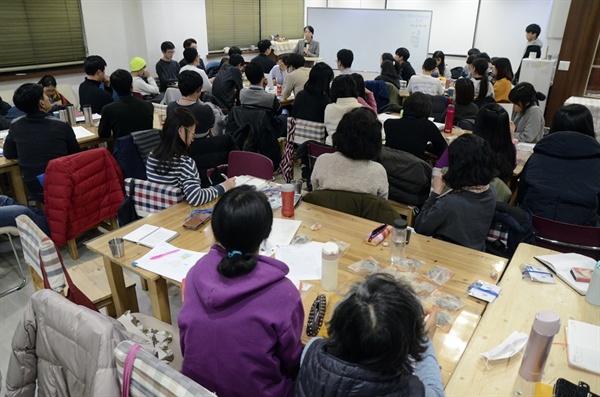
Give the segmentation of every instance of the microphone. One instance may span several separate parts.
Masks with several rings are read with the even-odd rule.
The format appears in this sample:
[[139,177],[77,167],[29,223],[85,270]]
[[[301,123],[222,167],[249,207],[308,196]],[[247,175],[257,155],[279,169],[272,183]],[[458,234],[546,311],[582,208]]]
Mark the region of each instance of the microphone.
[[308,47],[309,43],[305,41],[304,46],[305,48]]

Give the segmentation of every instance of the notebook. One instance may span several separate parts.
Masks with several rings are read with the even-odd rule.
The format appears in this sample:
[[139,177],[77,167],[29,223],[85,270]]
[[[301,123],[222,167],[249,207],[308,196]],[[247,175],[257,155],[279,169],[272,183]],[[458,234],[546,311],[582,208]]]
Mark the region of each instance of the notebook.
[[170,241],[180,234],[175,231],[163,228],[147,224],[145,224],[134,230],[123,237],[126,240],[152,248],[157,246],[164,242]]
[[254,186],[257,191],[261,191],[268,187],[268,182],[264,179],[246,175],[236,176],[236,187],[243,186],[241,185]]
[[576,281],[570,272],[572,268],[576,267],[581,268],[593,269],[596,265],[596,261],[589,257],[575,253],[566,253],[560,254],[535,256],[535,258],[555,272],[557,276],[582,295],[585,295],[589,286],[589,283]]
[[569,320],[566,329],[566,333],[568,356],[569,366],[595,373],[600,375],[600,327],[595,325],[574,320]]

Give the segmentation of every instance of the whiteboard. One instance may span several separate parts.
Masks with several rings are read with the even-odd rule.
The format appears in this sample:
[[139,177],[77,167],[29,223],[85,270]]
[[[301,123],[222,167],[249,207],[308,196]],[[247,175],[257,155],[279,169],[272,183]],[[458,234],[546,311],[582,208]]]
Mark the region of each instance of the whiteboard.
[[379,71],[381,54],[385,52],[394,53],[397,48],[406,47],[411,53],[409,61],[417,72],[421,70],[421,66],[427,55],[429,46],[432,15],[431,11],[367,9],[320,8],[308,7],[307,12],[307,23],[315,29],[314,39],[320,43],[320,58],[334,69],[337,69],[336,60],[337,51],[344,48],[352,50],[354,55],[354,61],[351,69],[355,71]]

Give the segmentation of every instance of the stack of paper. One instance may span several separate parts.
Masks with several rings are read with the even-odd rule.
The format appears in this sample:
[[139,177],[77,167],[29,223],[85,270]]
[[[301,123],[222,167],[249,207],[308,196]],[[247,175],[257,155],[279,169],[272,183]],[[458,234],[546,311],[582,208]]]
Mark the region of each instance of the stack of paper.
[[160,275],[169,279],[181,282],[186,276],[188,272],[205,253],[198,252],[180,249],[166,242],[158,245],[141,258],[131,264]]
[[264,179],[259,178],[251,176],[243,175],[241,176],[237,176],[236,179],[236,187],[238,187],[244,185],[250,186],[254,186],[257,191],[261,191],[267,187],[269,182]]

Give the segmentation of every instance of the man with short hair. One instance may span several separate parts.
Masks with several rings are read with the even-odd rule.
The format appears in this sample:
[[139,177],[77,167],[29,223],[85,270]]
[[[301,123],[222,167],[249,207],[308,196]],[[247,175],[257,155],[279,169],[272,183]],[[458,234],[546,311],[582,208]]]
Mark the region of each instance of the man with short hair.
[[203,70],[198,67],[200,59],[196,48],[191,47],[184,50],[184,59],[186,60],[187,64],[180,69],[180,73],[187,70],[195,72],[199,74],[202,78],[203,83],[202,86],[202,90],[208,92],[212,92],[212,85],[209,79],[204,70]]
[[145,100],[147,96],[155,99],[158,94],[159,96],[159,88],[154,79],[146,68],[146,61],[140,57],[134,57],[130,62],[130,68],[133,81],[132,85],[133,87],[133,92],[139,93]]
[[244,58],[241,55],[233,53],[229,59],[229,63],[223,64],[213,83],[212,95],[223,105],[229,110],[234,106],[239,104],[239,93],[243,87],[242,72],[244,70],[245,64]]
[[32,83],[22,84],[15,92],[13,98],[14,105],[25,112],[26,116],[14,121],[11,125],[3,147],[4,156],[8,159],[18,159],[25,184],[36,200],[43,202],[43,187],[38,180],[37,176],[44,173],[48,162],[56,158],[79,152],[80,148],[72,128],[69,124],[55,118],[47,113],[51,108],[51,104],[48,98],[44,93],[41,85]]
[[242,88],[240,95],[240,101],[243,106],[247,106],[263,108],[273,112],[273,115],[277,114],[280,109],[280,104],[275,94],[268,93],[263,89],[267,83],[267,80],[264,75],[263,70],[259,64],[251,62],[246,65],[245,74],[251,85],[247,88]]
[[181,72],[178,77],[178,86],[182,96],[176,101],[170,102],[167,107],[167,114],[171,113],[175,108],[184,107],[190,110],[193,114],[196,121],[196,131],[195,129],[196,138],[208,137],[215,122],[215,117],[211,107],[200,102],[199,101],[203,83],[200,74],[194,71],[187,70]]
[[284,82],[282,90],[282,98],[285,100],[290,96],[292,92],[296,95],[304,89],[304,84],[308,81],[310,70],[310,68],[305,67],[305,60],[303,56],[295,53],[292,53],[287,56],[286,63],[288,70],[288,74]]
[[[535,58],[540,58],[542,53],[543,42],[539,39],[539,35],[541,32],[541,27],[537,24],[530,24],[525,28],[527,42],[525,51],[522,57],[524,59],[529,58],[532,53],[536,54]],[[513,79],[513,83],[515,86],[518,82],[520,77],[521,63]]]
[[352,51],[348,49],[342,49],[337,52],[337,59],[336,63],[341,75],[352,74],[353,72],[351,69],[354,57]]
[[403,80],[408,81],[413,77],[416,73],[414,69],[408,61],[410,54],[409,50],[403,47],[396,49],[394,57],[396,61],[400,66],[400,72]]
[[169,41],[166,41],[161,44],[161,49],[163,56],[156,64],[155,68],[160,81],[160,91],[163,92],[171,85],[177,85],[177,77],[180,70],[180,64],[172,60],[175,52],[175,47],[173,43]]
[[435,58],[427,58],[422,65],[422,75],[414,75],[410,80],[407,87],[408,93],[419,92],[430,95],[444,95],[444,87],[439,79],[431,76],[432,72],[436,70],[437,64]]
[[[197,42],[196,40],[192,38],[187,38],[183,43],[184,53],[186,48],[192,48],[197,49]],[[199,60],[197,67],[205,71],[205,65],[201,57]],[[184,54],[184,58],[179,62],[180,67],[182,68],[189,63],[186,59]]]
[[105,61],[102,57],[95,55],[90,55],[84,61],[84,69],[86,76],[85,80],[79,85],[79,101],[81,106],[90,105],[93,113],[100,114],[103,107],[108,104],[114,101],[112,94],[113,90],[110,86],[109,76],[105,75],[105,69],[107,65]]
[[259,55],[255,57],[251,60],[252,63],[256,63],[260,65],[264,74],[268,74],[275,65],[275,63],[272,59],[268,58],[271,53],[271,42],[268,40],[260,40],[257,45],[259,51]]
[[102,109],[101,118],[98,129],[98,134],[100,137],[107,138],[111,136],[111,131],[115,139],[128,135],[132,132],[152,129],[153,125],[154,109],[152,104],[136,98],[132,94],[132,77],[130,73],[122,69],[117,69],[110,77],[112,87],[116,91],[119,96],[119,100],[106,106]]

